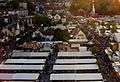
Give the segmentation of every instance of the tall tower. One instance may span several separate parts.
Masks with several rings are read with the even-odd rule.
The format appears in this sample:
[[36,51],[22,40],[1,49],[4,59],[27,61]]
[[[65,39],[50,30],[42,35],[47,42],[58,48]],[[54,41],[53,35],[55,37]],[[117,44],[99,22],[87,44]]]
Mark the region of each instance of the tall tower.
[[95,10],[96,12],[95,7],[95,0],[92,0],[92,15],[95,15]]

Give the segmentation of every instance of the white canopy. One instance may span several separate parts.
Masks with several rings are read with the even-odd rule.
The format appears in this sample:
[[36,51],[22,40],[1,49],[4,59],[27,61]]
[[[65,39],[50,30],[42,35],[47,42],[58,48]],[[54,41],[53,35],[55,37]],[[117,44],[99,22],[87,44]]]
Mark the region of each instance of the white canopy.
[[85,42],[89,41],[86,39],[70,39],[69,42],[74,43]]
[[75,81],[79,80],[86,81],[90,80],[90,81],[94,80],[98,81],[96,80],[100,81],[101,79],[101,82],[103,78],[102,77],[101,73],[76,73],[78,74],[73,73],[69,73],[65,74],[67,73],[63,73],[61,74],[51,74],[50,76],[50,80],[77,80]]
[[41,64],[45,63],[46,59],[7,59],[5,62],[5,64],[22,64],[20,63],[29,64]]
[[87,47],[79,47],[80,52],[86,52],[87,51]]
[[114,35],[114,39],[118,42],[120,42],[120,33],[115,33]]
[[60,52],[59,51],[58,56],[65,56],[72,57],[70,56],[77,57],[81,57],[84,56],[82,57],[91,56],[95,56],[91,54],[93,53],[89,51],[85,51],[87,52]]
[[43,70],[44,65],[0,65],[0,70]]
[[50,54],[47,52],[17,52],[13,53],[12,57],[46,57]]
[[87,64],[92,63],[96,63],[97,60],[95,59],[58,59],[57,58],[56,63],[60,64],[59,63],[63,64],[68,63],[68,64],[72,63],[76,64],[74,63],[89,63]]
[[86,64],[82,65],[55,65],[53,66],[53,70],[90,70],[99,69],[98,65],[96,64]]
[[39,74],[37,73],[0,73],[0,80],[6,81],[10,81],[15,80],[13,81],[17,80],[15,81],[26,80],[30,81],[37,80],[39,76]]

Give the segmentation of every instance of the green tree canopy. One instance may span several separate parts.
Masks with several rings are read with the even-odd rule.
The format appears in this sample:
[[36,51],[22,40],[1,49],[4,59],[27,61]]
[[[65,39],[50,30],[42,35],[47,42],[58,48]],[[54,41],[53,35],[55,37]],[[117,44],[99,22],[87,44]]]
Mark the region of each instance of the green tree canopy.
[[69,40],[70,38],[70,33],[69,35],[68,31],[59,29],[55,29],[54,39],[58,41],[65,41],[65,42]]
[[73,0],[71,5],[70,8],[71,13],[75,13],[84,12],[90,12],[91,8],[91,4],[90,6],[91,2],[90,4],[89,0]]
[[18,0],[11,0],[13,1],[8,1],[6,5],[7,5],[8,8],[18,9],[19,8],[19,4]]
[[113,5],[112,4],[111,0],[96,0],[95,6],[96,10],[96,11],[98,14],[107,15],[111,15],[115,14],[116,10],[115,10]]
[[36,15],[33,17],[33,21],[35,25],[40,26],[41,26],[42,23],[44,26],[50,26],[51,22],[49,18],[46,16]]
[[[111,15],[120,14],[120,2],[117,1],[119,0],[95,0],[95,3],[96,13],[104,15]],[[92,8],[92,0],[73,0],[71,5],[70,8],[71,13],[74,13],[72,12],[78,13],[79,11],[77,10],[81,9],[87,13],[88,14],[91,12]]]

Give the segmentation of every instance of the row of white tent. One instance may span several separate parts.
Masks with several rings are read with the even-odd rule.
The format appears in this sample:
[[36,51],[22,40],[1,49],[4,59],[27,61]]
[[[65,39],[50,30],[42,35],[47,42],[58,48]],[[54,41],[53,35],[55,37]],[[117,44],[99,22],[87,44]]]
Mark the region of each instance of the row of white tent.
[[[0,82],[38,82],[40,77],[41,77],[41,74],[44,68],[44,65],[49,54],[48,52],[26,52],[18,51],[14,51],[11,58],[6,60],[6,61],[3,62],[0,66]],[[34,57],[39,57],[36,59],[34,59]],[[40,58],[42,57],[47,57],[45,58]],[[16,58],[13,57],[18,57]]]
[[[102,82],[103,79],[101,73],[98,72],[94,73],[85,73],[79,72],[81,73],[76,72],[79,70],[80,72],[81,70],[84,71],[95,70],[99,70],[99,68],[97,64],[96,65],[97,60],[95,59],[90,51],[85,51],[87,52],[59,52],[58,54],[58,58],[57,58],[54,66],[53,67],[53,72],[50,76],[50,80],[54,82],[60,81],[62,82],[66,81],[73,82],[71,81],[88,82]],[[11,82],[37,82],[40,76],[40,74],[44,67],[44,64],[46,60],[46,58],[39,58],[43,56],[46,57],[48,57],[49,53],[47,52],[31,52],[33,53],[27,52],[14,52],[12,56],[14,58],[8,59],[2,64],[0,66],[1,74],[0,72],[0,80],[4,82],[4,81]],[[87,57],[89,57],[87,56],[92,57],[89,59],[85,58],[81,59],[82,58],[76,59],[76,57]],[[6,73],[2,73],[4,71],[6,71]],[[35,58],[33,57],[39,57],[37,58],[33,59]],[[32,56],[31,57],[31,58],[28,57]],[[15,58],[16,56],[17,58],[17,59]],[[70,57],[74,57],[72,58]],[[63,58],[60,58],[61,57]],[[74,58],[75,57],[75,60]],[[62,71],[64,72],[61,72]],[[71,72],[72,71],[74,72]]]
[[[103,78],[100,72],[92,72],[95,70],[99,70],[99,68],[97,64],[96,65],[97,60],[94,58],[93,57],[92,53],[89,51],[85,51],[87,52],[60,52],[59,51],[58,56],[54,65],[53,66],[53,72],[50,76],[50,80],[53,82],[103,82]],[[88,59],[87,57],[89,56],[90,57],[92,57]],[[80,58],[82,57],[86,57],[87,58]]]

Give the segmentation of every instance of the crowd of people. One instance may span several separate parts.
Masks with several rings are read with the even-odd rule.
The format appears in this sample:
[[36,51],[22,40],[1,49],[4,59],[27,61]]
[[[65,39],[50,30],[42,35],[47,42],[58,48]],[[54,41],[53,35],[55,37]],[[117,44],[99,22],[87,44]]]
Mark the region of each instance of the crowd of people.
[[115,71],[113,67],[112,66],[111,62],[107,55],[108,54],[103,53],[105,52],[101,52],[97,54],[97,58],[100,64],[99,65],[102,72],[102,74],[104,77],[105,82],[118,82],[120,79],[118,76],[117,78],[117,74],[113,71]]
[[55,61],[56,61],[59,50],[58,45],[54,45],[52,48],[53,50],[50,54],[46,60],[44,69],[43,74],[41,80],[41,82],[53,82],[51,81],[50,80],[50,75],[53,71],[53,65],[55,65]]
[[36,50],[41,48],[43,46],[38,43],[33,41],[29,42],[26,42],[18,47],[21,48],[25,50],[27,49],[32,50]]
[[0,27],[0,59],[2,62],[3,57],[7,55],[6,54],[10,53],[11,51],[14,47],[14,38],[9,29],[8,29],[4,27],[5,28]]
[[97,59],[99,62],[99,66],[103,76],[104,80],[104,82],[118,82],[120,79],[120,78],[116,76],[114,68],[113,69],[112,64],[108,56],[104,51],[109,45],[109,40],[110,42],[109,37],[102,36],[98,36],[100,35],[95,31],[95,28],[88,27],[88,25],[84,25],[85,27],[86,28],[81,28],[84,33],[85,31],[85,33],[87,37],[92,37],[87,39],[94,41],[92,42],[94,42],[94,45],[97,49],[96,55]]

